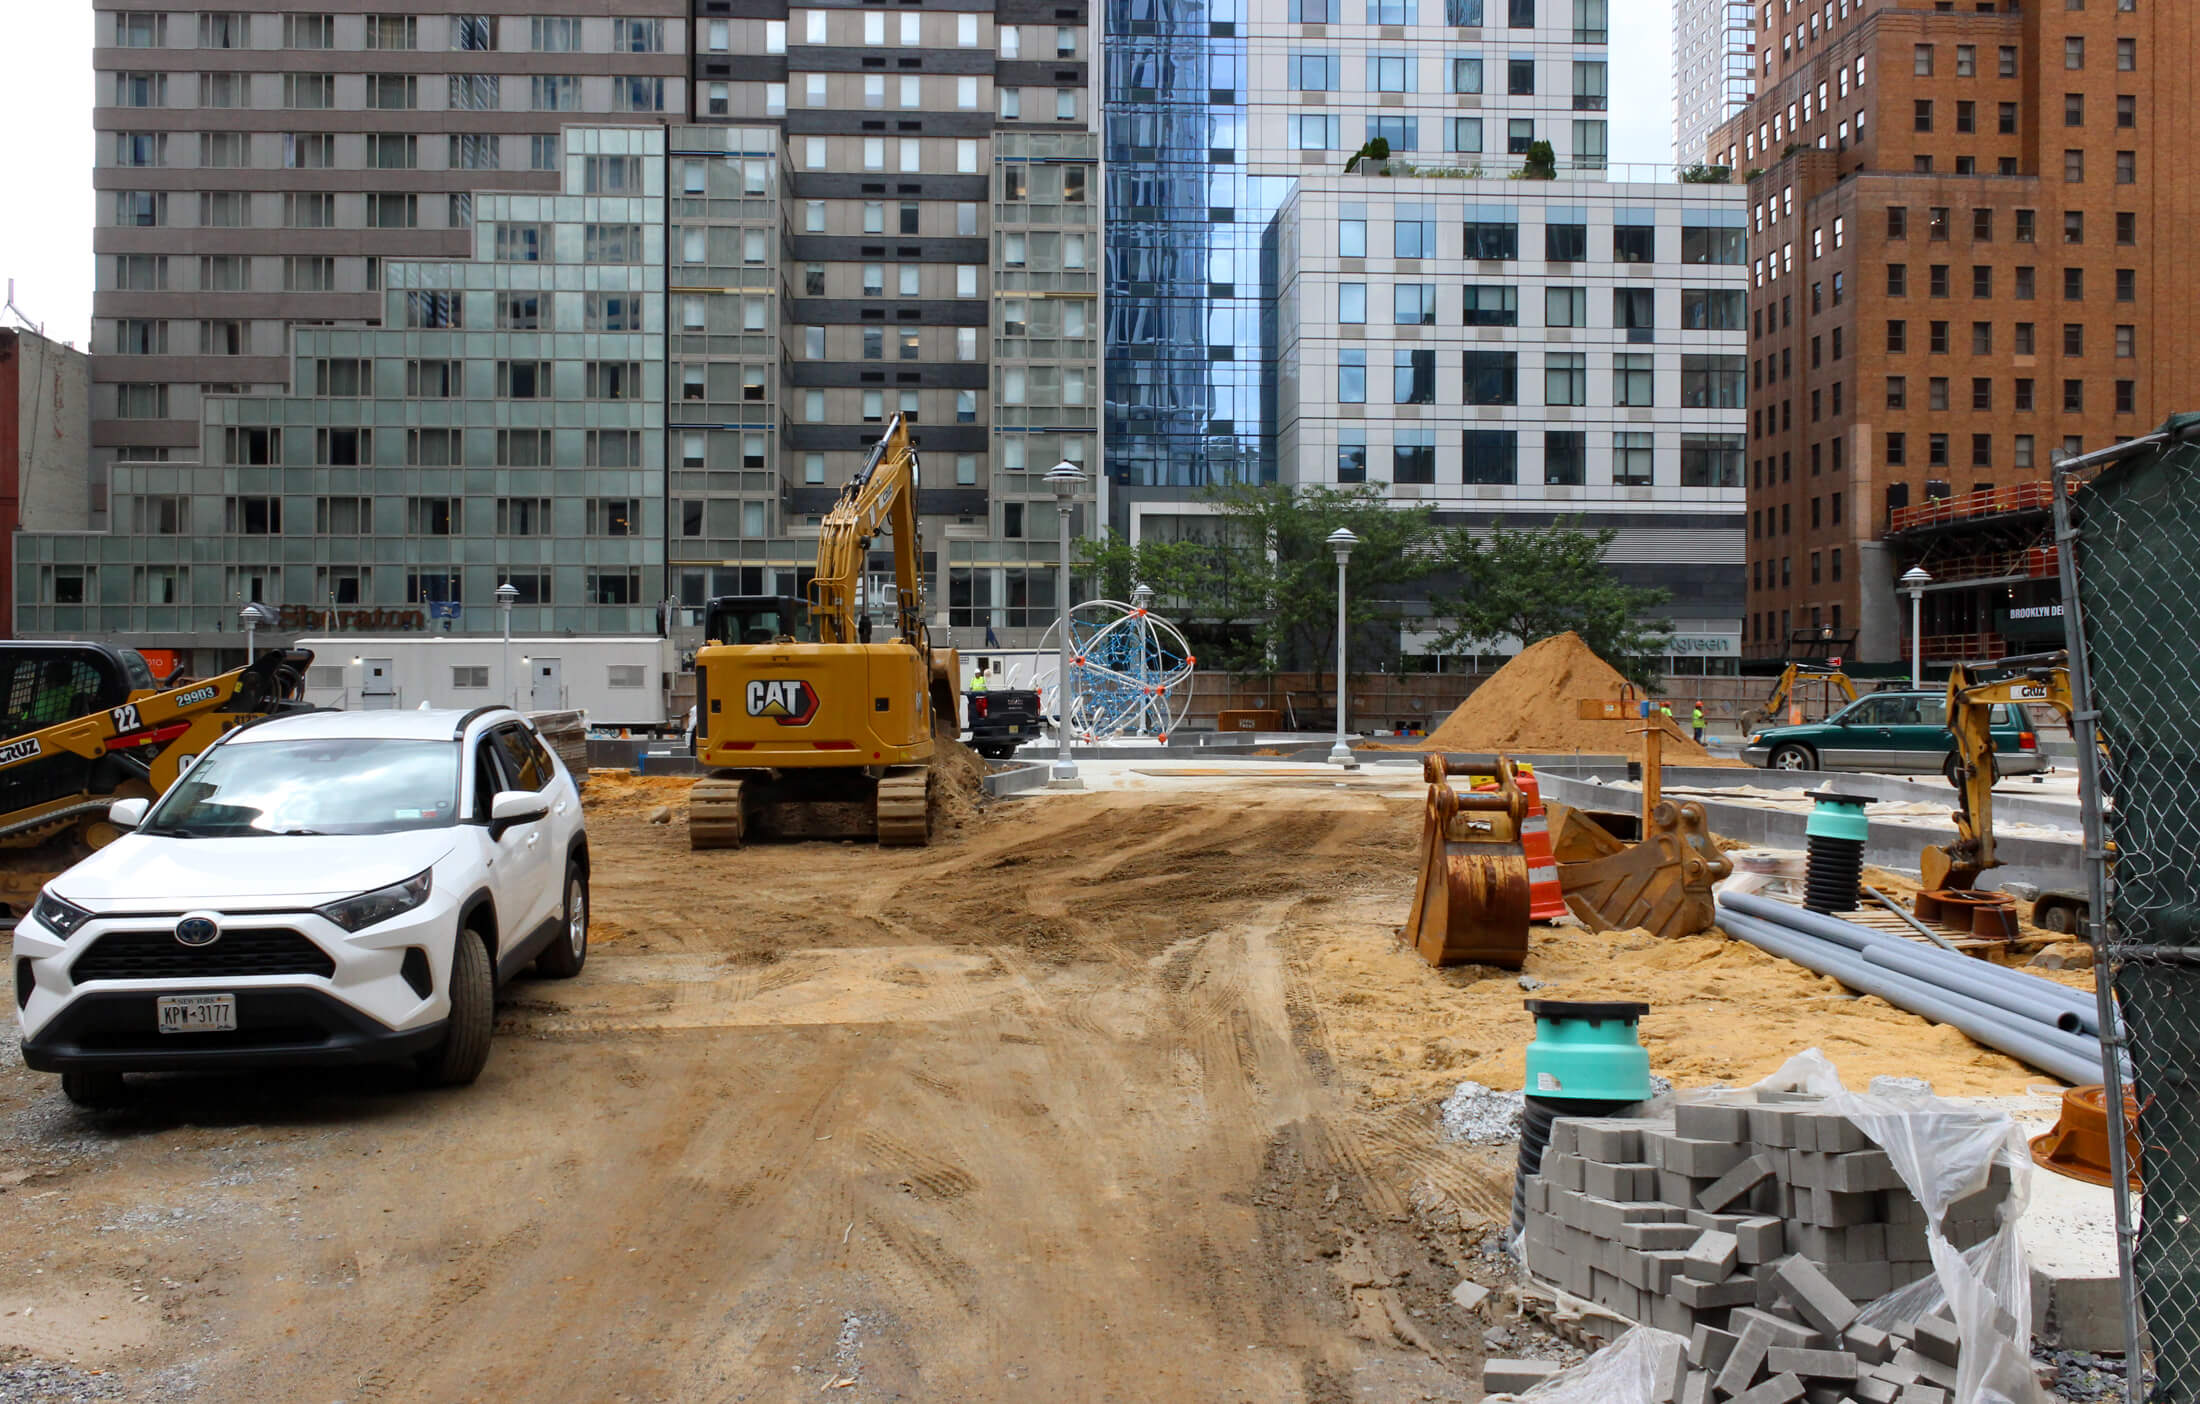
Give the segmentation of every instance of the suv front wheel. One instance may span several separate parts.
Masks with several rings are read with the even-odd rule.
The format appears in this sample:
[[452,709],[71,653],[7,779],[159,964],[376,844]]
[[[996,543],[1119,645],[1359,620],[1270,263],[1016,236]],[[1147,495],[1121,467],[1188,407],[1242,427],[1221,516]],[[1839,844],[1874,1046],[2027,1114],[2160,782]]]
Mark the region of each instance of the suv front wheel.
[[494,1011],[494,975],[485,942],[476,930],[462,928],[454,945],[449,978],[449,1011],[444,1042],[436,1052],[426,1055],[422,1065],[426,1079],[434,1085],[467,1085],[478,1079],[489,1053]]

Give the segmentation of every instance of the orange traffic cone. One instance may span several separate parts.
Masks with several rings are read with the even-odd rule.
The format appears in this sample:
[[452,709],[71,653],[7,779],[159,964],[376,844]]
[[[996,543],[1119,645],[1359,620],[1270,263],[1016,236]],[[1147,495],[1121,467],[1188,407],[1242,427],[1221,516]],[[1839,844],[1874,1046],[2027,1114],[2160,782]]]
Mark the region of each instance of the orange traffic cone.
[[1552,921],[1569,914],[1563,895],[1544,808],[1540,799],[1539,786],[1532,773],[1522,770],[1516,781],[1528,800],[1528,813],[1522,827],[1522,844],[1529,870],[1531,919],[1540,922]]

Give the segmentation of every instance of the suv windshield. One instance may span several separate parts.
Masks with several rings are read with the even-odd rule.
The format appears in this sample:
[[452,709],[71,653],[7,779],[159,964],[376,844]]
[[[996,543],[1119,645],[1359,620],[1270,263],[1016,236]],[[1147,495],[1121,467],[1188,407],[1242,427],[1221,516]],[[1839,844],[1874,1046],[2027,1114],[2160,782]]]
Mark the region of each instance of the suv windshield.
[[456,742],[394,739],[333,738],[228,744],[213,749],[188,770],[148,814],[139,832],[171,837],[242,837],[299,834],[365,835],[450,826],[455,822],[459,765]]

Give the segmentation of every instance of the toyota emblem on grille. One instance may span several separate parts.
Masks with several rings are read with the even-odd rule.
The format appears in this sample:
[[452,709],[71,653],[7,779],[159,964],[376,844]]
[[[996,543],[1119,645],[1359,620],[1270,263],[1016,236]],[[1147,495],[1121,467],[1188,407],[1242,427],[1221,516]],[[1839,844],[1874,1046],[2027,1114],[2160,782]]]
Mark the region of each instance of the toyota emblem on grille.
[[209,916],[191,915],[179,921],[174,930],[175,939],[184,946],[198,948],[209,946],[217,940],[221,934],[219,924]]

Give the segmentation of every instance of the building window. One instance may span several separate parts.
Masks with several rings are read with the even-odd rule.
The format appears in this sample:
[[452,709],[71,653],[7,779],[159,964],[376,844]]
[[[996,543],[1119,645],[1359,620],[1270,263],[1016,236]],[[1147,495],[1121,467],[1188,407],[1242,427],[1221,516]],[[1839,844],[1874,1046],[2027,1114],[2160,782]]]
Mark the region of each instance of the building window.
[[1586,356],[1581,353],[1552,353],[1545,354],[1545,404],[1555,406],[1586,406]]
[[1434,429],[1400,426],[1394,431],[1393,452],[1393,481],[1402,484],[1433,484],[1435,480]]
[[1340,430],[1337,454],[1337,481],[1341,483],[1362,483],[1366,482],[1367,446],[1364,430],[1349,428]]
[[1396,349],[1393,353],[1393,404],[1434,404],[1435,354],[1433,349]]
[[1338,385],[1338,401],[1345,404],[1364,404],[1366,400],[1366,353],[1364,349],[1344,348],[1339,351]]
[[1469,485],[1510,486],[1517,482],[1518,434],[1511,430],[1465,430],[1462,435],[1463,465],[1462,481]]
[[[1471,326],[1518,326],[1518,285],[1470,285],[1463,289],[1463,324]],[[1433,322],[1433,287],[1429,287],[1429,311]]]
[[1646,353],[1621,353],[1614,356],[1614,404],[1623,407],[1651,407],[1655,405],[1655,357]]
[[1643,431],[1621,431],[1614,434],[1613,479],[1614,485],[1648,487],[1654,483],[1654,435]]
[[1463,402],[1468,405],[1513,405],[1518,403],[1517,384],[1518,353],[1510,351],[1485,351],[1469,349],[1463,353]]
[[1345,325],[1363,325],[1366,321],[1366,284],[1361,282],[1338,283],[1338,322]]
[[1513,260],[1518,258],[1518,224],[1510,222],[1493,222],[1471,221],[1464,224],[1464,257],[1478,260]]
[[[1587,289],[1582,287],[1550,286],[1546,288],[1546,327],[1587,327]],[[1516,291],[1508,286],[1506,292]]]

